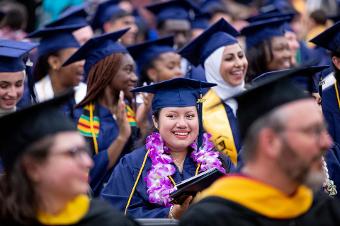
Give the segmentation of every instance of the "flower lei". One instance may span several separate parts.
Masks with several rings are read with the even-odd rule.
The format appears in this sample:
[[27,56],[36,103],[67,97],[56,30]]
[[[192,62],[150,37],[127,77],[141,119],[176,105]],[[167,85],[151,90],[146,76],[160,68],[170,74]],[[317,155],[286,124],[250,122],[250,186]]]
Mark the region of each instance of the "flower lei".
[[[149,196],[149,202],[154,203],[168,207],[171,206],[171,202],[170,193],[177,189],[172,183],[169,177],[174,174],[176,170],[173,164],[172,166],[173,161],[170,155],[170,149],[164,145],[163,141],[159,133],[154,132],[146,138],[146,149],[149,150],[149,156],[152,162],[151,168],[144,179],[147,184],[147,192]],[[200,149],[198,151],[196,142],[195,142],[189,146],[193,148],[193,150],[190,156],[196,164],[201,164],[199,173],[212,168],[216,168],[225,174],[225,170],[222,166],[222,162],[218,159],[219,154],[214,149],[214,144],[208,139],[212,136],[207,133],[203,133],[203,143]]]

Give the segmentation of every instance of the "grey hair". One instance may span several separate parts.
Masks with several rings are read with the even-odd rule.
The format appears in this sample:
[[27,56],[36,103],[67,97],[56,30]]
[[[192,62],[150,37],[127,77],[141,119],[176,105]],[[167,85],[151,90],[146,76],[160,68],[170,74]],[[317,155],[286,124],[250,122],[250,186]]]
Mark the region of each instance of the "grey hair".
[[270,128],[274,130],[274,131],[278,131],[282,130],[286,118],[287,118],[285,113],[279,108],[280,109],[275,109],[266,114],[255,121],[252,124],[249,128],[245,136],[242,149],[242,159],[246,162],[253,159],[256,155],[256,151],[258,144],[258,136],[261,130],[265,128]]

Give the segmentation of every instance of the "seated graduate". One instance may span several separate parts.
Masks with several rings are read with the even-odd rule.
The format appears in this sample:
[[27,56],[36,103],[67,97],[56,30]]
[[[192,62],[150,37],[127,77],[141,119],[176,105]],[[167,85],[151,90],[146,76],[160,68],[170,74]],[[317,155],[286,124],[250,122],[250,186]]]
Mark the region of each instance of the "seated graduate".
[[[204,68],[206,81],[218,84],[210,90],[202,97],[208,101],[203,107],[203,125],[205,130],[212,135],[212,139],[215,145],[216,149],[229,156],[233,163],[237,165],[238,153],[241,148],[241,143],[239,137],[239,132],[236,115],[237,105],[234,100],[220,101],[241,92],[245,90],[245,81],[244,81],[248,66],[248,63],[244,52],[235,36],[239,34],[230,24],[223,19],[220,20],[207,29],[200,35],[186,46],[179,53],[195,66],[201,65]],[[217,104],[219,104],[215,109],[210,107]]]
[[183,78],[176,78],[155,84],[134,89],[133,92],[144,92],[153,93],[154,97],[152,103],[153,121],[155,128],[159,131],[153,133],[147,137],[145,147],[140,148],[125,156],[121,160],[114,170],[108,182],[101,193],[102,198],[108,200],[113,206],[129,215],[139,218],[174,218],[178,219],[188,207],[192,197],[188,197],[182,205],[171,205],[170,193],[176,190],[176,185],[182,181],[209,169],[216,168],[224,173],[229,171],[232,164],[228,159],[220,157],[219,152],[215,152],[213,143],[209,140],[210,135],[202,132],[201,114],[198,109],[202,108],[200,98],[200,89],[211,87],[215,84],[202,82],[195,80]]
[[84,136],[92,149],[94,165],[90,172],[90,184],[95,196],[98,196],[102,188],[103,183],[105,183],[111,174],[111,170],[121,156],[132,150],[133,141],[138,140],[138,129],[133,121],[134,111],[131,103],[125,104],[124,95],[126,97],[131,94],[130,90],[136,86],[137,79],[134,62],[125,47],[121,45],[118,41],[129,29],[125,29],[92,38],[87,42],[65,62],[63,66],[85,59],[84,69],[86,77],[88,77],[87,86],[87,92],[84,98],[76,107],[76,109],[71,108],[71,115],[77,123],[79,132]]
[[16,111],[18,103],[22,97],[24,92],[24,84],[26,76],[25,70],[26,66],[23,59],[28,53],[32,49],[38,45],[33,43],[27,42],[23,42],[8,40],[4,40],[0,40],[0,117],[9,113]]
[[3,160],[6,174],[0,177],[0,219],[1,225],[107,225],[136,225],[136,223],[113,211],[110,206],[99,200],[90,200],[86,194],[89,188],[88,181],[88,172],[93,163],[88,153],[88,148],[85,141],[77,131],[74,125],[60,110],[60,104],[73,96],[73,92],[56,98],[4,116],[0,120],[2,129],[0,133],[2,138],[0,145],[0,155]]

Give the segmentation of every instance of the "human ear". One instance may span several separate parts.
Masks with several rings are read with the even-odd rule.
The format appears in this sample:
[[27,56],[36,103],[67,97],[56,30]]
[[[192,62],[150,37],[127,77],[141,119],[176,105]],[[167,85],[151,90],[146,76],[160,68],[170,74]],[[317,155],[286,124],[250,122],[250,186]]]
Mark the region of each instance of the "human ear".
[[60,60],[57,56],[52,55],[48,57],[47,61],[49,65],[52,70],[56,70],[60,69],[61,65],[61,61]]
[[152,117],[152,118],[154,126],[156,129],[159,129],[159,126],[156,118],[153,114]]

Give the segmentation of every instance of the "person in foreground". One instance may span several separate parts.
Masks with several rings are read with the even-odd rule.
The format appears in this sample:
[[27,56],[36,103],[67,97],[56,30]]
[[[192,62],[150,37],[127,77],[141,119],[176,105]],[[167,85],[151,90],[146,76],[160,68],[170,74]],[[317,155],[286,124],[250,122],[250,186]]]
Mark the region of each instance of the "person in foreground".
[[0,121],[2,129],[0,133],[2,138],[0,146],[0,155],[4,164],[5,174],[0,177],[0,225],[137,225],[131,220],[127,220],[124,216],[114,212],[108,205],[101,201],[95,200],[90,200],[86,194],[89,188],[88,181],[88,173],[93,163],[91,158],[88,154],[88,148],[84,139],[76,130],[74,125],[61,112],[58,106],[69,98],[74,97],[72,92],[56,98],[2,117]]
[[191,207],[183,216],[180,223],[181,226],[200,225],[286,225],[340,225],[340,208],[339,203],[320,190],[325,178],[325,174],[322,163],[323,156],[332,143],[331,139],[327,132],[321,111],[313,98],[297,87],[289,77],[302,72],[301,67],[275,78],[269,78],[258,83],[248,90],[236,97],[239,106],[238,111],[240,131],[244,144],[242,151],[244,162],[244,166],[239,174],[232,174],[216,181],[211,187],[202,192],[198,202]]
[[116,208],[134,217],[143,218],[174,218],[178,219],[188,207],[193,197],[189,196],[182,205],[172,205],[171,200],[170,193],[176,190],[176,186],[184,180],[194,176],[209,169],[216,168],[224,173],[230,171],[231,163],[229,159],[220,159],[219,152],[215,151],[213,143],[209,140],[210,135],[200,130],[200,111],[196,109],[201,109],[197,103],[200,96],[200,89],[207,88],[216,85],[211,83],[206,83],[195,80],[183,78],[177,78],[150,85],[134,89],[133,92],[146,92],[155,94],[152,101],[153,122],[157,131],[147,137],[145,147],[140,148],[123,157],[114,170],[107,184],[102,191],[101,196],[108,201]]

